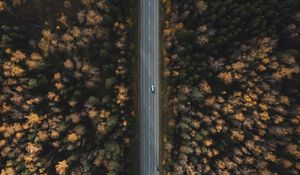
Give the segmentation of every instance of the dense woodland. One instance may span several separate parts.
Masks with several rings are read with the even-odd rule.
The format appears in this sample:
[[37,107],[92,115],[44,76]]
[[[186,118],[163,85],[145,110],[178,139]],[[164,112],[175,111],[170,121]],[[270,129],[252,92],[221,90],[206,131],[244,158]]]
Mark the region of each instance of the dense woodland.
[[[162,0],[162,59],[163,91],[168,92],[162,103],[164,125],[163,141],[162,174],[171,175],[225,175],[229,174],[290,175],[300,174],[300,7],[300,0]],[[108,0],[0,0],[0,175],[92,175],[96,174],[115,175],[132,174],[133,157],[131,151],[135,148],[136,120],[133,100],[134,90],[133,66],[135,66],[134,23],[131,18],[132,10],[137,5],[132,1]]]
[[163,13],[163,50],[162,54],[163,78],[167,85],[163,89],[168,93],[167,100],[169,108],[164,108],[164,120],[166,124],[163,137],[163,159],[164,175],[194,175],[198,174],[221,175],[233,174],[250,175],[295,175],[300,174],[300,68],[300,0],[294,0],[180,0],[162,0]]
[[0,0],[0,143],[0,175],[63,175],[67,174],[78,175],[86,175],[103,174],[107,175],[122,174],[130,174],[128,167],[132,160],[130,148],[134,146],[132,128],[135,118],[132,96],[132,75],[131,68],[134,63],[132,36],[133,23],[130,17],[130,12],[134,6],[133,1],[111,0]]

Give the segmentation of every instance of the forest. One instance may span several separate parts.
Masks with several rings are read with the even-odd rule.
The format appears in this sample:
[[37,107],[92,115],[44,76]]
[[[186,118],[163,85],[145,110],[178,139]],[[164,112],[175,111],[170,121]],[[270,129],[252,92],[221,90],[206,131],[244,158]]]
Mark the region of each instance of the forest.
[[169,93],[162,103],[167,103],[168,108],[163,108],[164,132],[162,137],[163,147],[162,165],[164,168],[163,175],[229,175],[233,174],[250,175],[296,175],[300,173],[300,67],[300,0],[194,0],[162,0],[162,59],[164,91]]
[[135,63],[135,45],[132,34],[134,27],[131,16],[132,10],[135,6],[132,1],[111,0],[0,0],[0,128],[0,175],[66,175],[86,175],[103,174],[108,175],[125,174],[131,174],[129,167],[132,162],[131,148],[135,146],[135,135],[132,130],[136,120],[136,115],[133,103],[133,88],[132,67]]
[[[163,175],[257,175],[300,175],[300,4],[298,0],[161,0],[161,41],[162,85],[161,89],[162,129],[162,153],[161,162]],[[131,175],[138,165],[136,157],[138,153],[138,114],[136,97],[138,92],[137,75],[138,49],[137,42],[138,0],[0,0],[0,175]]]

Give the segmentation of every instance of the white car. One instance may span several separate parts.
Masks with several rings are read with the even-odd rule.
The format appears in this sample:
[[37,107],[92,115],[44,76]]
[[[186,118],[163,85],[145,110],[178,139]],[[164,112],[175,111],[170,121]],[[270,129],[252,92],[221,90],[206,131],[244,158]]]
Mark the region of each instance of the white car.
[[155,88],[154,85],[151,85],[151,92],[154,93],[155,92]]

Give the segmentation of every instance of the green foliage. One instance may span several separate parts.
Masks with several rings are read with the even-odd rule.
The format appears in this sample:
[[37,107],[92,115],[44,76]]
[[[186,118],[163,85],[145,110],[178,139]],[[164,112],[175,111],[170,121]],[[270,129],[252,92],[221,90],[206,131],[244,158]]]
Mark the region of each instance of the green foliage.
[[180,152],[184,154],[189,154],[193,153],[193,149],[187,146],[181,146],[180,148]]
[[199,88],[195,87],[193,87],[192,92],[192,96],[196,101],[200,101],[203,100],[204,96],[203,95],[200,91]]
[[37,85],[39,85],[37,80],[35,79],[30,79],[28,83],[28,86],[31,88],[35,88],[39,86]]
[[116,78],[112,77],[108,78],[105,80],[105,88],[109,90],[109,88],[110,90],[117,81]]
[[99,102],[98,98],[94,96],[90,96],[87,101],[89,103],[87,104],[94,105],[95,105],[99,103]]

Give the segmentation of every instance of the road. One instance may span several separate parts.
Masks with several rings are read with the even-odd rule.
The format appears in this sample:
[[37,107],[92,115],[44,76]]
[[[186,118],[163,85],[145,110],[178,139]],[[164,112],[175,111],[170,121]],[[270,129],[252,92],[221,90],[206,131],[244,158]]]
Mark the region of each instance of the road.
[[[141,34],[140,38],[141,38],[140,45],[141,51],[140,55],[141,59],[140,64],[140,107],[141,121],[140,126],[141,130],[140,141],[140,175],[159,175],[159,150],[160,145],[159,138],[159,79],[159,0],[141,0],[140,6],[141,14],[140,24]],[[154,85],[155,89],[154,93],[151,92],[151,85]]]

